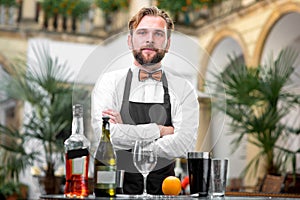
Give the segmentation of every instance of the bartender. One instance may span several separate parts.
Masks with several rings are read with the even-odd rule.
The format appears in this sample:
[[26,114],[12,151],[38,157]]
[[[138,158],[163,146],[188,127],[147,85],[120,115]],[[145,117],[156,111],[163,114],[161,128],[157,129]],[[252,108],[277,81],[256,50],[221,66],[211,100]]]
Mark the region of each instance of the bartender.
[[117,164],[118,169],[125,169],[124,183],[123,190],[125,194],[141,194],[143,191],[143,178],[141,174],[137,172],[133,164],[131,150],[133,149],[135,141],[145,139],[155,141],[155,145],[159,159],[156,168],[148,175],[147,182],[147,192],[151,194],[163,194],[161,188],[162,182],[167,176],[174,175],[174,164],[173,160],[178,157],[186,157],[188,151],[194,150],[197,135],[199,114],[199,107],[196,93],[191,83],[166,71],[161,62],[165,55],[169,50],[171,39],[171,32],[174,28],[173,21],[166,12],[155,7],[145,7],[140,10],[133,16],[129,22],[129,33],[127,41],[128,46],[134,57],[134,62],[129,68],[108,72],[99,78],[94,88],[92,96],[92,125],[96,133],[101,133],[102,115],[110,116],[111,128],[111,140],[117,153]]

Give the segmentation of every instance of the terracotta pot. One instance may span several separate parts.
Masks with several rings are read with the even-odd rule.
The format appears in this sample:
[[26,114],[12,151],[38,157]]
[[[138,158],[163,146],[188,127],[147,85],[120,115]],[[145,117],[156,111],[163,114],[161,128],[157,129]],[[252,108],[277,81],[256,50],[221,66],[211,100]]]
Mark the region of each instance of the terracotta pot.
[[17,200],[18,198],[18,194],[14,194],[12,195],[11,195],[5,198],[5,200]]
[[20,194],[15,193],[11,195],[6,197],[5,200],[14,200],[23,199],[27,199],[28,197],[28,186],[26,185],[20,185]]
[[46,176],[44,177],[39,177],[39,182],[40,186],[42,189],[42,193],[45,194],[58,194],[62,193],[61,188],[61,187],[63,183],[63,179],[62,177],[50,176]]

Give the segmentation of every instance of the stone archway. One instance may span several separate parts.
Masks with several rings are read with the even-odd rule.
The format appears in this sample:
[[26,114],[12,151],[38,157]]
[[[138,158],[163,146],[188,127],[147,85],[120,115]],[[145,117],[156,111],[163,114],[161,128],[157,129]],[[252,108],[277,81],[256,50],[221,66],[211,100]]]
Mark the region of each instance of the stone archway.
[[[232,38],[240,47],[243,53],[244,59],[246,64],[250,62],[250,58],[247,46],[245,41],[241,33],[235,30],[227,28],[224,29],[218,32],[213,36],[211,41],[207,44],[209,44],[205,49],[207,50],[207,54],[203,56],[203,57],[201,61],[201,74],[206,75],[208,67],[208,64],[212,61],[210,56],[211,56],[217,45],[225,38]],[[203,86],[205,82],[205,81],[202,77],[198,77],[199,82],[198,87],[200,91],[204,90]],[[206,76],[203,77],[206,78]]]
[[[260,45],[260,49],[256,49],[259,54],[256,61],[260,64],[265,64],[270,56],[273,55],[274,59],[275,59],[280,51],[281,50],[286,47],[290,47],[297,51],[298,55],[298,58],[295,63],[296,68],[295,73],[291,76],[292,82],[286,89],[295,93],[300,94],[300,74],[300,55],[299,57],[300,49],[300,9],[298,6],[297,8],[293,6],[295,4],[289,4],[279,9],[280,13],[275,12],[270,16],[270,21],[266,27],[263,31],[261,37],[265,37],[263,41]],[[290,110],[288,114],[281,122],[287,125],[296,129],[300,127],[300,121],[299,117],[300,111],[300,105]],[[300,144],[299,140],[299,136],[295,135],[290,135],[287,140],[281,140],[280,145],[287,147],[293,151],[297,151]],[[300,155],[298,155],[296,160],[300,160]],[[296,167],[299,168],[299,163]],[[288,168],[291,170],[291,167]]]
[[[299,4],[288,2],[290,3],[279,4],[275,7],[272,8],[272,11],[266,22],[262,27],[253,52],[252,63],[251,61],[252,66],[257,66],[264,63],[272,52],[275,58],[279,51],[283,48],[289,46],[296,46],[299,50],[300,38],[300,31],[298,27],[300,27],[300,9]],[[254,146],[249,144],[248,149],[251,153],[247,155],[247,160],[251,160],[258,150]],[[255,181],[249,179],[248,184]],[[259,171],[260,175],[263,176],[262,171]],[[300,63],[299,58],[298,59],[298,63]],[[298,113],[300,112],[298,108]]]
[[[220,31],[214,36],[212,40],[206,48],[209,56],[203,58],[202,63],[202,67],[201,71],[205,78],[205,82],[207,80],[214,81],[212,76],[210,72],[214,71],[214,72],[218,73],[224,70],[229,62],[228,56],[236,56],[242,59],[247,62],[250,62],[249,54],[246,45],[245,41],[240,33],[232,29],[227,28]],[[211,116],[211,120],[209,129],[210,135],[210,150],[213,150],[214,156],[223,158],[225,157],[229,158],[231,163],[230,168],[230,177],[238,177],[246,164],[246,147],[242,146],[235,154],[231,154],[230,143],[233,139],[232,136],[228,136],[229,128],[226,120],[226,116],[222,113],[218,113],[217,115],[213,114]],[[204,82],[199,82],[199,87],[207,93],[215,89],[207,87]],[[206,109],[206,113],[202,111],[201,115],[210,115],[210,109],[208,112]],[[213,106],[213,102],[211,105]]]
[[262,59],[262,56],[267,39],[269,35],[273,28],[280,19],[286,15],[290,14],[291,13],[299,13],[300,15],[300,8],[298,4],[294,3],[287,3],[283,5],[280,5],[275,9],[274,10],[264,25],[262,30],[257,41],[253,55],[252,64],[255,65],[261,64],[260,63]]

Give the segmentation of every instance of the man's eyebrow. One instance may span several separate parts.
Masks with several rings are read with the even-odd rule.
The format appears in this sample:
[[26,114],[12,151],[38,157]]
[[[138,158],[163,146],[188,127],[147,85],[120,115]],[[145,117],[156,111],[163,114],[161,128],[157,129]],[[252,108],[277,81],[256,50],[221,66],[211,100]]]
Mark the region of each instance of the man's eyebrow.
[[164,34],[165,30],[163,29],[155,29],[155,31],[159,32],[163,32]]
[[134,31],[146,31],[148,29],[146,28],[139,28]]
[[138,28],[134,31],[145,30],[152,30],[156,31],[165,32],[165,29],[149,28]]

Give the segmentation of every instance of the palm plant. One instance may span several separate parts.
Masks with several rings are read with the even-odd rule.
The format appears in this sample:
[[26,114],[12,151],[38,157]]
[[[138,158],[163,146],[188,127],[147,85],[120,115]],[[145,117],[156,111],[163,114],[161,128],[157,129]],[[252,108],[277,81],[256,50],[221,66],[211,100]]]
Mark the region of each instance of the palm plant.
[[0,166],[0,177],[1,183],[3,183],[7,181],[19,181],[19,174],[26,166],[31,165],[34,159],[35,159],[36,154],[35,152],[27,153],[24,147],[25,139],[20,133],[19,131],[15,130],[15,131],[9,128],[2,125],[0,126],[1,138],[0,147],[6,150],[1,152],[1,157],[5,164],[6,162],[6,166]]
[[[284,121],[295,107],[299,105],[300,99],[299,95],[287,89],[287,87],[291,82],[291,77],[295,72],[294,64],[297,57],[296,52],[288,48],[281,50],[276,60],[271,57],[268,63],[264,66],[259,66],[255,68],[247,66],[239,60],[231,57],[229,66],[222,72],[213,76],[218,80],[212,84],[216,85],[215,95],[217,103],[216,107],[227,115],[230,119],[230,123],[232,130],[232,134],[237,135],[232,142],[235,150],[245,137],[249,142],[259,148],[259,152],[247,165],[243,172],[248,174],[250,168],[254,170],[254,175],[259,165],[264,164],[266,173],[275,174],[280,174],[292,167],[294,174],[296,170],[296,155],[300,150],[292,151],[284,144],[285,139],[294,134],[299,134],[299,129],[292,127]],[[217,102],[225,100],[226,107],[217,105],[224,105]],[[225,98],[221,94],[220,90],[225,92]]]
[[38,155],[35,152],[27,153],[24,146],[25,138],[21,135],[19,131],[16,131],[2,125],[0,125],[0,133],[1,137],[0,144],[0,160],[2,161],[0,165],[0,193],[6,198],[11,195],[16,194],[22,199],[27,197],[21,196],[21,189],[22,185],[19,181],[19,174],[28,166],[32,165],[36,155]]
[[0,5],[3,5],[9,7],[13,6],[17,6],[18,4],[19,3],[15,0],[0,0]]
[[[63,145],[64,140],[69,136],[71,128],[72,118],[72,85],[68,81],[70,75],[66,63],[60,64],[58,58],[52,58],[49,53],[49,49],[43,43],[39,43],[33,47],[34,57],[36,58],[36,62],[28,62],[29,64],[26,69],[26,63],[21,61],[16,62],[14,66],[11,70],[11,74],[6,76],[0,88],[5,92],[7,97],[24,102],[24,107],[30,112],[25,112],[24,122],[22,128],[14,127],[7,127],[1,124],[0,137],[5,136],[10,141],[14,141],[19,138],[20,142],[15,145],[6,145],[1,143],[1,147],[4,148],[5,152],[14,153],[16,150],[24,162],[18,163],[23,170],[27,165],[32,165],[35,160],[46,164],[45,176],[50,177],[54,177],[54,171],[57,166],[63,159],[64,154]],[[9,161],[1,164],[9,165]],[[31,150],[28,146],[32,146]],[[24,145],[27,146],[26,150]]]
[[95,0],[95,4],[102,10],[103,10],[103,12],[107,14],[109,13],[116,12],[122,9],[128,10],[130,2],[129,0],[110,0],[112,1],[104,0]]

